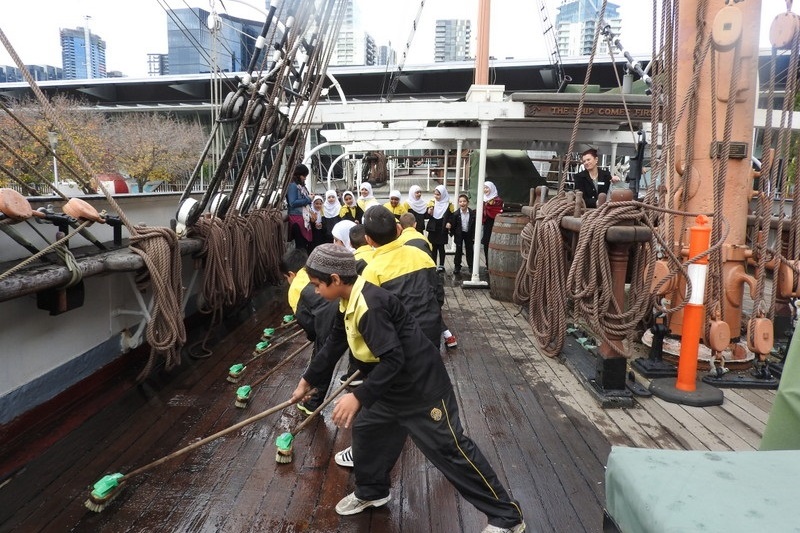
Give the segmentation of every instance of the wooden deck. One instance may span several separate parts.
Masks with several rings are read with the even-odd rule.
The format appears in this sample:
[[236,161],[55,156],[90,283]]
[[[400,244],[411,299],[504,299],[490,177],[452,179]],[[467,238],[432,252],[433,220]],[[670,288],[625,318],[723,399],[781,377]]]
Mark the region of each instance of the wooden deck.
[[[87,511],[83,504],[93,483],[105,474],[133,470],[287,399],[308,360],[305,353],[256,389],[247,409],[236,409],[233,404],[235,388],[258,376],[303,342],[298,338],[290,347],[252,365],[238,385],[225,381],[229,365],[247,359],[263,327],[275,325],[283,311],[263,309],[215,345],[212,358],[187,361],[179,374],[132,387],[133,371],[119,385],[124,392],[75,429],[65,415],[43,433],[21,440],[6,435],[0,453],[6,468],[13,459],[19,466],[0,484],[0,531],[214,532],[480,532],[487,519],[463,500],[409,441],[393,473],[392,501],[385,507],[350,517],[339,517],[333,509],[336,502],[354,488],[351,472],[334,464],[333,454],[350,443],[350,431],[337,429],[325,415],[296,437],[292,464],[275,463],[275,437],[302,421],[300,413],[292,407],[131,479],[117,498],[100,514]],[[523,509],[530,531],[557,532],[602,531],[604,495],[604,467],[611,445],[696,450],[756,450],[775,394],[774,390],[726,390],[723,406],[704,408],[684,407],[652,398],[637,398],[632,409],[603,409],[562,362],[538,354],[528,326],[515,305],[491,300],[488,291],[448,286],[445,318],[458,338],[459,348],[442,353],[454,384],[466,433],[475,440]],[[26,457],[18,446],[48,442],[35,457]]]

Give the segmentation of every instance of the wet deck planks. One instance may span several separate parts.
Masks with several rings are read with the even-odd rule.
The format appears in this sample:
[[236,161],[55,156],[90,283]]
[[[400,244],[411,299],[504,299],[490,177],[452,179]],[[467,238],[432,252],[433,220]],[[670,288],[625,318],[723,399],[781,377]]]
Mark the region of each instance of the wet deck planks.
[[[158,378],[131,391],[61,439],[0,488],[0,531],[194,531],[425,532],[481,531],[486,519],[460,497],[409,441],[393,474],[393,500],[384,508],[345,518],[335,515],[334,504],[354,487],[351,472],[334,464],[332,455],[349,444],[349,431],[335,428],[326,416],[312,425],[295,440],[293,462],[282,466],[275,463],[274,437],[302,421],[293,407],[132,479],[117,499],[102,514],[89,513],[83,506],[90,485],[106,472],[128,472],[288,398],[308,358],[304,354],[262,385],[245,410],[233,408],[234,390],[279,360],[280,353],[254,363],[238,385],[224,380],[229,365],[247,358],[263,326],[274,325],[279,315],[274,308],[260,312],[218,343],[210,359],[192,361],[171,380]],[[747,450],[757,447],[775,391],[730,390],[723,406],[704,409],[673,405],[654,398],[638,398],[634,408],[603,410],[561,362],[542,356],[535,348],[530,330],[516,306],[491,299],[487,291],[448,286],[445,317],[459,339],[459,347],[443,354],[457,394],[462,422],[522,507],[533,531],[600,531],[602,523],[604,465],[612,444],[677,449]],[[303,344],[299,337],[282,354]]]

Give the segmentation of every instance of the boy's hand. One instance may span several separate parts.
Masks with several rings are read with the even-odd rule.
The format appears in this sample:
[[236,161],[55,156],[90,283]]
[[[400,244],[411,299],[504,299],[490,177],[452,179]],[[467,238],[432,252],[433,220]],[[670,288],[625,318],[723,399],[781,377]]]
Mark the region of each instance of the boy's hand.
[[298,402],[303,400],[309,394],[312,389],[311,385],[302,377],[292,395],[290,399],[294,402]]
[[335,407],[332,414],[332,420],[338,427],[349,428],[361,406],[360,402],[351,392],[343,396],[335,403]]

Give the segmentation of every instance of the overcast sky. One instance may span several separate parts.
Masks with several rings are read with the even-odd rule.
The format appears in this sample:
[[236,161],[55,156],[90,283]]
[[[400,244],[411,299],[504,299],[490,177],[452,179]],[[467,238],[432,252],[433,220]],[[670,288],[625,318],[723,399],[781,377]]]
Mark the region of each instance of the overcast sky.
[[[106,69],[120,71],[128,77],[147,76],[147,53],[167,53],[165,5],[176,9],[189,6],[210,10],[213,4],[220,13],[226,6],[232,15],[260,21],[266,2],[262,0],[139,0],[133,2],[114,0],[7,0],[3,2],[0,27],[24,63],[61,66],[59,29],[83,27],[88,22],[91,31],[106,41]],[[546,59],[549,53],[542,36],[543,29],[536,0],[492,0],[490,40],[490,54],[498,58]],[[379,45],[390,43],[399,53],[404,49],[420,4],[419,0],[355,0],[357,8],[361,10],[366,31],[372,34]],[[468,18],[476,22],[478,0],[427,0],[414,38],[411,44],[407,65],[432,62],[435,19],[446,18]],[[647,53],[650,49],[652,27],[651,18],[651,2],[647,0],[618,0],[622,22],[621,42],[633,53]],[[762,14],[762,44],[768,46],[764,38],[772,18],[785,10],[785,2],[777,0],[764,0]],[[549,19],[554,22],[560,0],[545,0],[548,7]],[[14,65],[13,61],[0,44],[0,64]]]

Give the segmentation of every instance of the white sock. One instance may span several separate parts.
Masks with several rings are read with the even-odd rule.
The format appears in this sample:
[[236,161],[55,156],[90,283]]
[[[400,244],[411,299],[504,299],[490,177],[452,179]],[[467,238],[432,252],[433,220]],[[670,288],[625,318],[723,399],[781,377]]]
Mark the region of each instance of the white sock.
[[453,335],[452,334],[449,329],[446,329],[443,333],[443,337],[446,339]]

